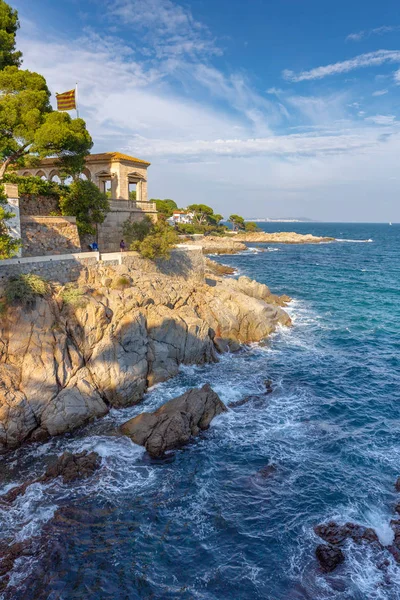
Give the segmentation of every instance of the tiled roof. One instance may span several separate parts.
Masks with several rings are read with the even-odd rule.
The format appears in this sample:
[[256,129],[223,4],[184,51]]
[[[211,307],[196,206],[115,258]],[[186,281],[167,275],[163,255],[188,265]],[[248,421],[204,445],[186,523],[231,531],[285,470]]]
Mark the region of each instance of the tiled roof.
[[[127,161],[146,165],[150,165],[151,163],[144,160],[121,153],[117,152],[107,152],[103,153],[91,154],[85,157],[85,161],[91,163],[89,162],[114,161],[118,161],[123,160]],[[39,167],[42,166],[57,164],[58,160],[57,158],[43,158],[40,162],[37,168],[41,168]]]
[[106,160],[112,160],[116,161],[123,160],[138,163],[149,165],[151,164],[150,162],[118,152],[104,152],[106,153],[91,154],[86,157],[86,161],[88,162]]

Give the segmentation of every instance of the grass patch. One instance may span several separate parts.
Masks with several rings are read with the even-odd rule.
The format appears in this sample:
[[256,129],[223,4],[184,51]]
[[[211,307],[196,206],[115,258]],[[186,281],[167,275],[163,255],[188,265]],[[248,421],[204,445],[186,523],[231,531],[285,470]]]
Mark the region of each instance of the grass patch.
[[72,284],[65,286],[60,295],[62,299],[65,304],[72,306],[76,308],[82,308],[86,306],[89,300],[85,295],[85,291],[81,288],[73,285],[75,284]]
[[2,316],[6,313],[7,309],[7,302],[4,300],[0,300],[0,316]]
[[113,282],[111,287],[114,289],[122,289],[131,285],[131,281],[128,277],[124,276],[118,276]]
[[7,283],[5,293],[5,297],[7,305],[12,305],[19,304],[28,307],[34,305],[38,297],[43,297],[49,294],[50,290],[50,286],[48,282],[38,275],[32,274],[22,274],[18,276],[10,278]]

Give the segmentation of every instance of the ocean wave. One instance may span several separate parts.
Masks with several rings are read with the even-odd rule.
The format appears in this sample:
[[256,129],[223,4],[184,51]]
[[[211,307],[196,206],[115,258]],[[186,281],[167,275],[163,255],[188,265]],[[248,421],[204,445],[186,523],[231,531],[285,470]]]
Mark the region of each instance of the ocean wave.
[[338,242],[357,243],[373,243],[374,241],[372,238],[360,240],[354,239],[348,239],[336,238],[335,241]]

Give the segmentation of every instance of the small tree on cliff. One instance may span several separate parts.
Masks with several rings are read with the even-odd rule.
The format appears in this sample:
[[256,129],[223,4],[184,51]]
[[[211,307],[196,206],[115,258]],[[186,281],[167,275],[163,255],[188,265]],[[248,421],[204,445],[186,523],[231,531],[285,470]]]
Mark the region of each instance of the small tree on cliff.
[[229,217],[228,222],[231,222],[234,230],[236,231],[240,229],[244,230],[245,228],[245,223],[244,218],[238,215],[234,214]]
[[245,225],[245,231],[248,232],[256,232],[261,231],[261,230],[255,222],[246,222]]
[[7,66],[14,66],[19,67],[20,65],[22,53],[15,50],[16,41],[15,40],[16,33],[19,27],[19,21],[17,11],[11,8],[7,3],[2,0],[0,0],[0,70],[4,69]]
[[61,196],[59,203],[62,214],[66,216],[76,216],[78,230],[80,235],[89,234],[94,235],[96,231],[96,224],[102,224],[110,207],[106,194],[101,192],[93,182],[80,179],[76,179]]

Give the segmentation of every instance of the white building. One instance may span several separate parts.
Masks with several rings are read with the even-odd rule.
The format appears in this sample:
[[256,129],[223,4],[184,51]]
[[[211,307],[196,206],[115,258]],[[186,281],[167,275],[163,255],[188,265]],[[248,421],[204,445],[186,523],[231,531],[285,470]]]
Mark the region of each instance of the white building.
[[191,224],[193,221],[194,214],[191,212],[175,210],[172,215],[168,220],[169,223],[173,225],[176,224]]

